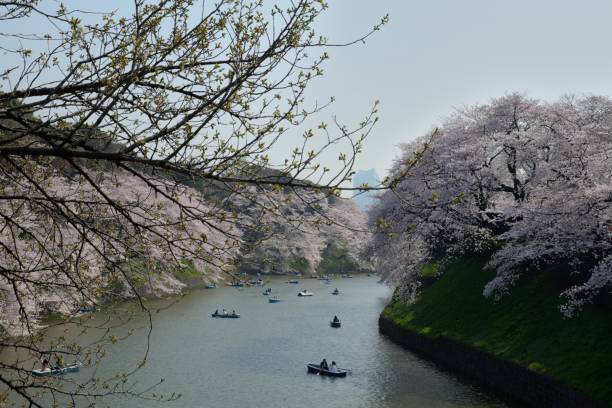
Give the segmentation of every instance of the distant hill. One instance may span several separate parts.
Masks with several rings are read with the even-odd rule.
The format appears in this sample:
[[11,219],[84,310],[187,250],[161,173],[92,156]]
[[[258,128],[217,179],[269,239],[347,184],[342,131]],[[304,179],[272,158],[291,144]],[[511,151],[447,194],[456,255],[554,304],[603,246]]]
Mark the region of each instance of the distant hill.
[[[358,187],[366,184],[372,187],[378,185],[380,181],[376,170],[372,168],[367,170],[358,170],[353,178],[353,186]],[[356,192],[352,198],[352,199],[362,210],[367,211],[370,206],[374,203],[374,197],[376,194],[376,192],[370,191],[368,192]]]
[[[73,166],[60,159],[54,160],[39,174],[50,196],[79,202],[70,209],[80,215],[79,222],[101,231],[117,249],[111,253],[97,250],[105,247],[98,241],[81,245],[80,255],[86,268],[86,284],[90,286],[87,303],[102,304],[120,298],[133,297],[135,293],[156,296],[180,293],[183,289],[212,283],[227,284],[234,280],[237,273],[264,274],[301,274],[306,275],[368,271],[372,266],[358,258],[362,247],[369,239],[366,214],[350,199],[330,195],[322,188],[305,188],[244,184],[228,185],[212,180],[187,177],[178,173],[160,171],[137,165],[133,166],[147,181],[111,163],[92,160],[76,160],[107,197],[132,210],[131,219],[149,226],[147,239],[134,241],[125,246],[119,245],[136,236],[130,223],[101,199],[98,190],[84,182]],[[59,282],[50,256],[49,261],[26,276],[19,291],[21,299],[17,300],[14,288],[0,279],[0,335],[5,332],[20,335],[26,332],[21,316],[24,309],[33,319],[31,327],[38,327],[38,318],[50,313],[70,315],[83,304],[83,296],[69,285],[56,286],[53,290],[32,282],[32,276],[42,282]],[[11,212],[12,201],[3,199],[0,203],[1,212],[13,214],[13,221],[28,226],[28,234],[12,235],[6,227],[0,234],[0,243],[15,241],[23,260],[36,262],[49,253],[54,254],[81,243],[72,223],[55,221],[56,213],[41,205],[20,206],[21,212]],[[122,147],[104,132],[88,128],[74,134],[83,149],[114,152]],[[28,182],[20,183],[20,174],[9,177],[0,175],[0,190],[27,197],[33,195]],[[245,173],[256,174],[260,180],[284,182],[283,175],[276,170],[253,165],[240,170]],[[19,128],[19,123],[0,120],[0,141],[8,141]],[[49,224],[62,240],[51,241],[44,249],[37,245],[40,237],[47,237]],[[28,265],[11,264],[8,256],[2,256],[2,270],[27,270]],[[45,140],[32,136],[26,142],[44,146]],[[168,195],[151,191],[151,184]],[[170,251],[166,241],[177,243]],[[179,210],[176,203],[189,210]]]

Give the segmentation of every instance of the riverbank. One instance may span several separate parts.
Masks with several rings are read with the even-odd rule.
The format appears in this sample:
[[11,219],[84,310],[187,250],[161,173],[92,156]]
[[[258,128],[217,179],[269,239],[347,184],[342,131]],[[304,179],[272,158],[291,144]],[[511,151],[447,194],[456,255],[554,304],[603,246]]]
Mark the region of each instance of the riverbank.
[[612,320],[609,310],[599,307],[586,308],[579,316],[571,319],[565,318],[559,313],[559,297],[553,288],[548,289],[547,282],[526,279],[518,283],[511,293],[497,302],[482,297],[482,289],[493,274],[482,269],[487,259],[472,257],[458,260],[451,264],[441,278],[426,286],[415,303],[409,305],[397,300],[386,306],[379,322],[381,331],[395,341],[426,356],[492,387],[500,392],[534,406],[611,406],[612,402]]
[[[153,332],[147,333],[148,315],[139,312],[138,303],[109,307],[90,315],[89,326],[96,327],[104,324],[111,315],[120,318],[133,311],[135,315],[113,331],[121,340],[115,345],[108,345],[106,354],[96,367],[85,365],[80,372],[63,378],[81,383],[92,377],[109,378],[141,362],[146,343],[151,345],[146,365],[129,377],[135,391],[140,391],[163,377],[165,381],[152,391],[159,395],[182,394],[176,402],[158,402],[154,400],[111,396],[98,400],[99,405],[128,408],[178,408],[203,406],[214,408],[275,407],[309,408],[313,406],[373,408],[507,408],[507,406],[485,391],[459,380],[453,375],[403,349],[378,333],[377,319],[392,293],[386,285],[377,284],[377,277],[356,276],[352,279],[335,279],[330,285],[316,279],[302,279],[299,285],[286,284],[286,277],[271,277],[268,286],[282,301],[276,304],[270,304],[261,287],[229,288],[191,291],[170,308],[165,301],[150,301],[151,310],[161,310],[153,315]],[[93,329],[82,335],[80,326],[60,325],[49,329],[48,334],[54,338],[65,336],[70,342],[78,338],[79,344],[92,344],[99,336],[100,330]],[[307,373],[306,362],[320,362],[322,357],[352,371],[347,377],[336,379]],[[241,319],[214,319],[209,316],[217,308],[235,309],[241,315]],[[11,349],[0,353],[0,362],[12,362],[16,357]],[[333,328],[328,324],[335,314],[342,320],[342,328]],[[297,292],[304,289],[314,293],[314,297],[298,297]],[[70,401],[60,400],[57,406],[68,406]],[[335,287],[339,287],[340,295],[331,295]],[[17,399],[9,399],[9,404],[19,405]],[[133,331],[131,337],[121,335]]]
[[[37,316],[36,325],[31,326],[35,333],[52,325],[69,321],[77,316],[94,311],[106,310],[127,303],[137,301],[138,298],[146,304],[153,302],[164,300],[171,302],[177,301],[190,293],[206,289],[209,285],[214,284],[216,289],[225,287],[229,288],[239,282],[241,286],[237,289],[257,289],[258,294],[261,287],[269,287],[270,283],[274,281],[284,282],[290,279],[297,280],[301,283],[320,280],[319,275],[297,276],[295,274],[283,273],[265,274],[256,276],[243,273],[238,273],[234,275],[226,275],[203,273],[195,269],[191,262],[184,262],[184,266],[180,269],[168,269],[152,273],[145,279],[141,277],[148,273],[143,269],[136,277],[132,283],[138,291],[139,297],[134,294],[125,282],[116,281],[106,290],[105,295],[99,298],[94,305],[84,305],[88,310],[81,312],[74,309],[59,308],[52,302],[45,303],[45,307]],[[351,274],[342,275],[338,274],[325,275],[341,282],[348,278],[366,276],[365,272],[358,270]],[[25,333],[14,333],[2,332],[3,327],[0,323],[0,336],[15,337],[23,337]],[[250,283],[253,281],[259,281],[259,283]]]

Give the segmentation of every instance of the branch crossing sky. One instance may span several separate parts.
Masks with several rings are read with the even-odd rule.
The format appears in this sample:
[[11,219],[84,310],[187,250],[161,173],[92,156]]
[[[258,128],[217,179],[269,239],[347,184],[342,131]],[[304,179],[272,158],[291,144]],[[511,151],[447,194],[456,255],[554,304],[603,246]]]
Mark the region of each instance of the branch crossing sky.
[[364,152],[356,164],[362,169],[375,168],[382,177],[399,153],[398,145],[426,133],[457,108],[478,103],[488,103],[491,98],[514,92],[525,92],[531,97],[553,101],[568,93],[612,95],[612,2],[601,0],[513,0],[434,0],[428,1],[406,0],[331,0],[329,10],[319,23],[321,31],[327,33],[331,41],[341,41],[353,38],[376,23],[381,16],[389,12],[391,22],[365,44],[345,49],[331,49],[325,77],[317,83],[313,92],[319,95],[336,95],[337,101],[332,111],[343,121],[353,123],[359,121],[374,100],[380,99],[380,122],[365,144]]

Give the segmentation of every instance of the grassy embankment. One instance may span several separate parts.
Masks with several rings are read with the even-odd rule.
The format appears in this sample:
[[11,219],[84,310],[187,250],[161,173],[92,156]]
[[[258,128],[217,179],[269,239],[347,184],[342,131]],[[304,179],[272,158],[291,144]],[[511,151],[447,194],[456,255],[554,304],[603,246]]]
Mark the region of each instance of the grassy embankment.
[[[493,273],[482,269],[486,260],[481,258],[465,258],[452,263],[438,281],[424,288],[417,301],[410,305],[397,301],[387,306],[382,314],[401,326],[428,336],[442,335],[461,341],[569,384],[596,398],[612,405],[612,315],[609,310],[596,307],[587,308],[575,318],[564,318],[559,311],[559,291],[542,277],[522,279],[509,295],[496,302],[483,297],[482,288],[493,277]],[[435,274],[435,265],[429,265],[422,270],[424,275]]]

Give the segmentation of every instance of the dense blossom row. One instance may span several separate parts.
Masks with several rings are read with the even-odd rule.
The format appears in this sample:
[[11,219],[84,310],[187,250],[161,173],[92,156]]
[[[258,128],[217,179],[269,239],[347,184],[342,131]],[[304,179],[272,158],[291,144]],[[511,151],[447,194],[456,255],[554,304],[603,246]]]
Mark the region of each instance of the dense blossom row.
[[[25,198],[0,201],[0,215],[4,220],[0,235],[0,266],[5,273],[0,276],[0,325],[11,334],[21,334],[36,330],[40,314],[49,311],[71,314],[81,306],[99,303],[109,296],[132,297],[147,294],[175,293],[185,286],[172,272],[190,263],[207,280],[215,281],[229,278],[241,257],[255,269],[270,273],[292,273],[292,260],[303,259],[312,273],[328,240],[343,242],[356,257],[359,245],[364,242],[354,231],[365,228],[366,217],[350,201],[308,191],[292,192],[261,192],[247,186],[225,192],[221,197],[206,196],[203,192],[182,184],[151,176],[145,179],[121,170],[93,171],[86,173],[97,180],[98,191],[81,177],[71,177],[58,171],[47,173],[40,170],[37,178],[28,179],[7,173],[1,181],[4,195]],[[258,239],[250,237],[255,229],[260,232]]]
[[581,97],[567,96],[554,103],[546,103],[515,94],[493,100],[490,104],[464,108],[450,117],[433,134],[402,147],[402,153],[393,166],[392,175],[407,173],[406,178],[380,197],[370,215],[370,222],[376,233],[369,250],[379,268],[388,278],[401,283],[407,296],[414,296],[419,286],[420,271],[425,263],[468,253],[492,254],[487,267],[496,270],[496,277],[484,287],[484,296],[501,297],[525,274],[551,273],[564,284],[562,313],[571,315],[611,288],[612,278],[612,99],[597,96]]

